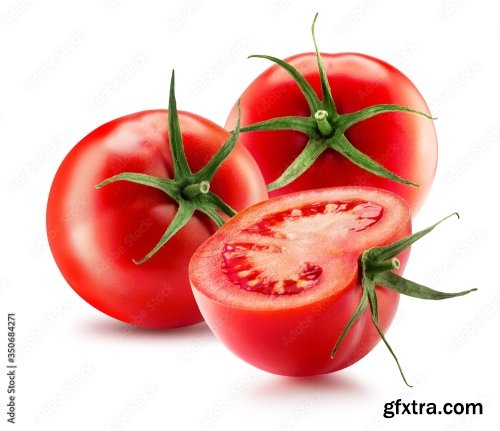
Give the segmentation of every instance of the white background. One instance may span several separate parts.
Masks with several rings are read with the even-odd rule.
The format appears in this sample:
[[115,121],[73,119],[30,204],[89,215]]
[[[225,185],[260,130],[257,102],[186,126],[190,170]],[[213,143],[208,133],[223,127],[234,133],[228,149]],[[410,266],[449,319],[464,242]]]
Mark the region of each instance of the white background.
[[[254,0],[249,2],[193,0],[183,2],[115,0],[83,1],[2,0],[0,7],[0,206],[0,365],[1,429],[41,430],[226,429],[300,430],[305,429],[404,430],[493,430],[500,423],[499,366],[500,293],[498,279],[498,230],[499,96],[498,13],[495,1],[449,0],[406,2],[391,0],[332,1]],[[419,229],[456,210],[463,218],[449,221],[414,247],[406,276],[446,292],[477,287],[480,291],[462,298],[432,303],[403,297],[396,320],[387,334],[415,388],[405,387],[385,347],[380,345],[362,361],[337,374],[305,379],[289,379],[257,371],[231,354],[216,340],[204,324],[178,330],[150,331],[131,328],[98,312],[81,300],[62,279],[52,258],[45,238],[45,206],[51,180],[60,162],[73,145],[94,128],[118,116],[149,108],[166,108],[171,68],[176,68],[178,107],[207,117],[221,124],[244,87],[269,65],[265,60],[245,59],[252,52],[284,57],[313,49],[309,29],[315,11],[321,12],[316,28],[321,51],[330,52],[356,51],[370,54],[390,62],[410,77],[421,91],[437,119],[440,157],[434,188],[414,223]],[[483,402],[483,416],[398,416],[390,420],[382,417],[384,403],[401,398],[406,402]],[[17,313],[18,364],[17,426],[6,424],[6,313]]]

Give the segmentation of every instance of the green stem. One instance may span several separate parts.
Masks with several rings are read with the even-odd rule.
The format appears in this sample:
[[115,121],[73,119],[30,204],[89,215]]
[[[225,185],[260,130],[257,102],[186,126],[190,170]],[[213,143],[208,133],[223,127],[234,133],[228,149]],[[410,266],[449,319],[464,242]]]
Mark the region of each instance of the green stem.
[[[104,180],[95,186],[99,189],[110,184],[120,181],[126,181],[151,187],[162,191],[178,204],[177,212],[157,244],[141,260],[133,260],[137,264],[142,264],[152,257],[180,230],[187,224],[195,212],[199,211],[209,216],[218,227],[222,226],[225,220],[219,212],[231,217],[237,213],[218,196],[210,191],[210,182],[223,162],[227,159],[237,143],[240,129],[240,112],[238,108],[238,121],[235,129],[227,140],[207,164],[194,174],[191,170],[185,154],[175,96],[175,75],[172,70],[170,89],[168,119],[168,138],[173,164],[174,178],[160,178],[145,173],[125,172],[118,174]],[[310,119],[311,127],[314,126],[314,121]]]
[[359,269],[361,281],[362,295],[357,307],[338,338],[331,353],[332,359],[342,341],[354,324],[361,316],[366,308],[368,302],[370,306],[372,322],[386,346],[395,360],[404,382],[409,386],[397,357],[387,340],[379,322],[378,311],[377,286],[388,288],[400,294],[422,299],[438,300],[462,296],[476,290],[475,288],[464,291],[450,293],[437,291],[404,278],[391,271],[400,268],[400,262],[395,256],[409,247],[416,241],[429,233],[439,224],[450,216],[437,223],[421,231],[393,243],[365,250],[359,257]]
[[[310,110],[310,116],[289,116],[266,119],[260,122],[246,125],[241,131],[246,132],[280,130],[294,130],[304,133],[310,140],[320,140],[329,143],[328,151],[333,150],[364,170],[387,180],[414,187],[419,187],[419,185],[400,176],[381,165],[369,156],[361,151],[349,141],[345,135],[346,130],[350,127],[369,118],[386,113],[401,112],[420,115],[432,120],[436,119],[429,114],[407,107],[394,104],[381,104],[367,107],[355,112],[339,114],[332,95],[328,74],[332,74],[333,65],[329,62],[327,71],[319,51],[315,33],[315,26],[318,14],[315,14],[311,30],[321,87],[321,100],[309,82],[295,67],[283,60],[267,55],[255,55],[251,56],[270,60],[285,70],[292,78],[302,92]],[[275,181],[267,186],[269,191],[283,187],[296,179],[313,164],[308,165],[306,169],[297,169],[297,166],[303,164],[301,160],[294,160],[278,178],[286,178],[286,181]],[[339,171],[330,175],[343,175]],[[404,157],[397,153],[395,157]],[[381,188],[387,188],[383,184]],[[302,157],[301,153],[298,157]]]
[[321,134],[322,135],[326,137],[330,136],[332,134],[333,130],[332,126],[329,123],[327,119],[329,113],[325,110],[319,110],[314,113],[314,118],[317,122],[318,128]]
[[318,68],[321,83],[323,100],[322,101],[322,105],[326,110],[332,114],[333,118],[335,118],[338,116],[334,100],[333,99],[327,75],[318,47],[315,34],[315,26],[318,15],[316,12],[311,28],[312,38],[313,39]]
[[282,175],[267,186],[269,191],[280,188],[289,183],[306,171],[314,162],[328,147],[325,141],[326,140],[310,139],[302,151],[289,167]]
[[180,180],[191,174],[191,171],[188,163],[186,157],[183,144],[178,115],[175,94],[175,73],[172,69],[169,97],[168,122],[168,132],[170,148],[174,169],[174,180]]
[[400,261],[395,257],[394,257],[388,261],[368,261],[365,263],[366,269],[367,274],[372,275],[380,273],[399,269],[400,265]]
[[206,194],[209,192],[210,188],[210,184],[209,182],[204,180],[198,183],[191,184],[185,187],[182,192],[182,196],[187,199],[190,200],[201,194]]

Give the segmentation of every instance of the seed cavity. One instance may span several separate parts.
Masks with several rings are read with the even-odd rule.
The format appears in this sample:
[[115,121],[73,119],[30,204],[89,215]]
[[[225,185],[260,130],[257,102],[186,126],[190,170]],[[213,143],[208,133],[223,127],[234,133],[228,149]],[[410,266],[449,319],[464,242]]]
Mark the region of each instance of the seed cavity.
[[[248,291],[258,292],[271,295],[297,294],[318,284],[321,275],[323,271],[320,266],[309,262],[305,262],[301,265],[296,277],[287,279],[277,280],[263,274],[262,271],[254,267],[251,260],[254,253],[267,253],[272,254],[281,253],[282,251],[279,247],[272,245],[265,245],[249,243],[227,243],[224,247],[222,254],[223,261],[222,266],[223,271],[232,283]],[[235,250],[238,250],[238,254],[235,258]]]
[[[321,234],[320,238],[324,238],[324,232],[330,230],[338,233],[340,228],[353,232],[360,232],[375,224],[381,219],[384,210],[381,206],[371,202],[359,200],[350,201],[317,202],[266,215],[256,223],[242,230],[246,234],[257,235],[256,240],[261,241],[263,236],[283,240],[280,246],[269,244],[259,244],[251,242],[244,242],[226,243],[222,252],[222,270],[230,281],[241,288],[250,291],[273,295],[297,294],[313,287],[319,283],[323,269],[317,264],[307,261],[297,262],[296,276],[292,271],[286,271],[287,277],[280,279],[270,275],[266,265],[267,258],[262,259],[262,254],[274,254],[283,256],[287,254],[287,244],[316,231]],[[269,255],[270,263],[273,259],[280,260]],[[280,274],[279,267],[276,273]]]
[[[316,224],[319,230],[325,222],[333,222],[338,221],[342,223],[346,230],[357,232],[363,231],[373,225],[382,217],[383,209],[380,205],[370,202],[358,200],[350,201],[320,202],[286,210],[267,215],[258,222],[243,230],[245,232],[281,239],[293,240],[299,235],[300,229],[297,232],[293,231],[293,224],[305,219],[314,217],[319,219],[313,223],[308,222],[310,228],[314,229]],[[320,222],[322,218],[326,218],[322,223]]]

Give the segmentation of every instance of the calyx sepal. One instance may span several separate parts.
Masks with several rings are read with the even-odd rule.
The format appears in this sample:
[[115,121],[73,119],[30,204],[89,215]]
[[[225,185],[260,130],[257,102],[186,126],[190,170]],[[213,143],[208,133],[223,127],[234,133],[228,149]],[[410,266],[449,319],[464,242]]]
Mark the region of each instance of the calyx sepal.
[[152,257],[165,243],[188,223],[195,211],[200,211],[212,219],[219,228],[225,223],[222,214],[232,217],[237,212],[210,190],[210,183],[219,167],[228,156],[236,145],[240,130],[240,114],[235,128],[231,133],[229,138],[206,165],[196,173],[191,172],[184,150],[175,97],[175,74],[172,70],[170,87],[168,117],[168,134],[174,170],[174,179],[162,178],[142,173],[124,172],[109,178],[96,185],[98,189],[118,181],[127,181],[159,189],[178,203],[178,210],[161,238],[151,251],[139,260],[133,260],[137,264],[142,264]]
[[399,268],[399,261],[396,256],[427,234],[446,219],[458,214],[454,213],[427,228],[406,237],[388,245],[370,248],[362,253],[359,258],[359,271],[361,280],[362,294],[359,304],[344,328],[332,350],[331,355],[333,360],[342,341],[352,327],[369,305],[372,322],[384,343],[395,360],[405,384],[411,387],[407,380],[397,357],[387,340],[379,322],[376,286],[381,286],[402,294],[416,298],[434,300],[438,300],[462,296],[478,289],[475,288],[463,291],[450,293],[437,291],[425,286],[406,279],[393,272]]
[[284,172],[279,177],[268,185],[269,191],[283,187],[292,182],[306,171],[324,151],[329,148],[337,152],[361,168],[376,175],[408,186],[419,187],[419,185],[394,173],[354,147],[348,140],[345,135],[346,130],[353,125],[375,116],[393,112],[403,112],[419,115],[434,120],[435,118],[428,114],[408,107],[395,104],[380,104],[371,106],[356,112],[345,114],[339,114],[334,101],[324,65],[317,45],[315,33],[315,24],[319,14],[315,14],[311,29],[322,90],[322,99],[319,98],[310,84],[300,72],[290,64],[278,58],[267,55],[252,55],[248,58],[261,58],[269,60],[283,68],[293,79],[306,99],[310,112],[310,117],[279,117],[255,123],[241,128],[241,132],[286,130],[293,130],[306,134],[309,139],[303,150]]

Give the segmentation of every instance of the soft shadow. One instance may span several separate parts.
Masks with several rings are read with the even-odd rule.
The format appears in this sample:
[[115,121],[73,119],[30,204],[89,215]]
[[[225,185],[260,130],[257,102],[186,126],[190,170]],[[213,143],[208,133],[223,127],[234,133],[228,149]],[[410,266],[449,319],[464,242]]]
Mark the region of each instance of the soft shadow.
[[150,329],[142,328],[121,322],[113,319],[99,318],[93,318],[80,321],[77,326],[81,333],[99,338],[125,338],[130,337],[136,339],[152,340],[157,339],[174,339],[190,340],[209,337],[214,337],[211,331],[204,322],[189,326],[169,329]]
[[330,395],[334,394],[351,395],[368,395],[370,392],[369,388],[352,376],[343,375],[340,373],[332,373],[315,376],[305,377],[292,377],[268,375],[254,386],[252,395],[257,397],[271,400],[277,397],[284,398],[289,397],[293,398],[298,394],[307,394],[316,393],[320,395]]

